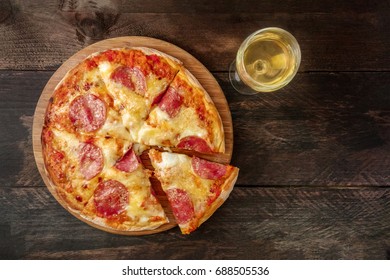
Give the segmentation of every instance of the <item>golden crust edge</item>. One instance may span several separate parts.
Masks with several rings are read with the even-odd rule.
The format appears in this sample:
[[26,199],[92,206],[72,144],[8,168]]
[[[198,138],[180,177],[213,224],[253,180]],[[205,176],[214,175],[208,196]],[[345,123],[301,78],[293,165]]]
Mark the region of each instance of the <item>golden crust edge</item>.
[[153,48],[145,47],[123,47],[119,48],[108,48],[104,50],[92,53],[85,58],[84,57],[83,61],[92,57],[97,56],[107,51],[112,50],[123,51],[123,50],[127,51],[134,50],[138,50],[142,52],[146,55],[151,55],[156,54],[162,57],[167,61],[170,66],[175,68],[179,71],[180,67],[182,67],[183,63],[178,59],[172,56]]
[[111,226],[106,222],[106,218],[102,218],[97,216],[93,216],[93,217],[81,211],[79,214],[83,219],[95,225],[97,225],[102,228],[108,229],[116,231],[131,232],[141,231],[152,230],[156,229],[165,224],[169,223],[169,221],[168,216],[167,218],[164,212],[164,216],[166,218],[162,220],[157,222],[150,222],[150,224],[146,226],[136,225],[131,226],[127,223],[125,222],[121,224],[120,223],[117,227]]

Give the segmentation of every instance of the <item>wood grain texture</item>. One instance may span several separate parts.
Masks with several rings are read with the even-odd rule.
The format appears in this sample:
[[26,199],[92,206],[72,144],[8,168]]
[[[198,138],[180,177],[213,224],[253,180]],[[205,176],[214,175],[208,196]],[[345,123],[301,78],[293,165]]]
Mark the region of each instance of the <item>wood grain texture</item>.
[[12,0],[12,15],[0,25],[0,69],[7,69],[54,70],[73,54],[91,43],[104,39],[122,36],[147,36],[162,39],[181,47],[195,56],[211,71],[226,71],[241,43],[246,36],[258,29],[270,26],[278,26],[289,30],[297,39],[301,46],[302,60],[300,71],[367,71],[390,70],[390,59],[387,54],[390,48],[390,31],[387,27],[390,23],[388,2],[384,1],[354,1],[346,3],[336,3],[332,1],[313,3],[309,1],[291,1],[287,4],[281,1],[277,3],[266,1],[236,1],[224,3],[220,1],[213,2],[195,1],[165,1],[155,6],[152,1],[111,1],[107,0],[93,1],[72,1],[79,5],[69,7],[69,1],[62,1],[64,5],[58,5],[58,1],[20,1]]
[[[389,73],[311,73],[307,74],[299,74],[290,85],[280,91],[270,94],[262,94],[251,97],[242,97],[231,90],[226,92],[234,121],[235,141],[233,163],[241,168],[240,183],[255,185],[308,185],[349,186],[353,185],[368,186],[389,186],[390,176],[388,169],[390,162],[390,123]],[[225,75],[219,82],[225,90],[230,85]]]
[[357,189],[301,188],[235,188],[228,200],[210,220],[189,236],[182,236],[178,227],[156,235],[144,236],[117,236],[94,229],[74,218],[68,213],[63,211],[45,188],[10,188],[0,187],[0,211],[3,217],[0,224],[1,237],[0,242],[0,258],[5,259],[384,259],[389,258],[390,242],[390,214],[388,210],[390,206],[390,190],[382,188]]
[[53,73],[51,72],[26,72],[0,71],[0,150],[0,185],[5,186],[35,186],[44,185],[41,177],[37,171],[32,148],[32,129],[34,110],[40,95],[47,81]]

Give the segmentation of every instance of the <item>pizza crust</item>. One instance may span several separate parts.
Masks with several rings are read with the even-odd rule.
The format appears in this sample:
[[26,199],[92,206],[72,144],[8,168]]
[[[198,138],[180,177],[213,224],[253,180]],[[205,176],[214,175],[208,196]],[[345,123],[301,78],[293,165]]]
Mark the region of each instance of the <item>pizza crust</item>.
[[148,55],[152,55],[156,54],[167,59],[168,63],[170,63],[171,66],[175,68],[178,67],[182,66],[183,64],[180,60],[174,57],[162,52],[152,48],[144,47],[134,47],[130,49],[132,49],[139,50],[143,52]]
[[165,224],[169,223],[168,217],[159,221],[152,221],[147,224],[138,223],[134,222],[124,222],[122,223],[113,221],[111,222],[107,222],[107,219],[96,216],[92,216],[81,212],[80,216],[91,223],[91,224],[100,226],[102,228],[106,229],[110,229],[116,233],[119,231],[127,232],[138,231],[142,231],[153,230]]

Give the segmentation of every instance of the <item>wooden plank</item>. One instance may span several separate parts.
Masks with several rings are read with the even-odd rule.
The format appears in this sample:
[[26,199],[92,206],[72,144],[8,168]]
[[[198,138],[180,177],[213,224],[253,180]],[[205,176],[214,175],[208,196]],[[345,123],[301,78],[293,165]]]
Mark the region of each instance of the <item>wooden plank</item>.
[[375,12],[385,8],[390,8],[382,1],[375,0],[369,2],[362,0],[356,0],[352,2],[336,2],[331,0],[317,1],[317,2],[309,0],[294,1],[276,0],[271,2],[267,1],[249,0],[244,1],[240,0],[216,0],[211,2],[206,0],[195,1],[163,1],[160,5],[156,5],[154,0],[139,0],[137,1],[124,1],[121,8],[127,12],[131,12],[176,13],[275,13],[279,12],[284,13],[308,13],[331,12],[335,13],[343,11],[358,12]]
[[1,186],[0,191],[0,211],[2,218],[0,225],[0,259],[7,259],[384,259],[389,258],[390,241],[390,188],[331,189],[327,188],[235,188],[228,200],[213,216],[195,232],[188,236],[181,235],[178,227],[166,232],[148,236],[128,237],[110,234],[90,227],[76,219],[60,207],[45,188],[9,188]]
[[0,179],[1,185],[9,185],[32,186],[43,185],[43,182],[36,168],[32,147],[32,127],[34,110],[43,88],[47,81],[53,73],[51,72],[24,72],[0,71],[0,129],[1,133],[0,144],[0,161],[2,164],[0,170]]
[[[227,73],[214,74],[224,91],[232,113],[234,130],[233,164],[241,168],[237,185],[317,185],[338,186],[343,185],[386,186],[390,184],[388,169],[390,162],[389,148],[390,138],[389,85],[390,73],[301,73],[285,88],[277,92],[252,96],[244,96],[234,92],[227,79]],[[2,136],[0,140],[0,160],[3,164],[0,170],[0,185],[9,186],[42,186],[43,184],[34,162],[31,139],[32,116],[40,93],[53,72],[36,72],[0,71],[0,129]]]
[[355,185],[376,186],[389,185],[390,144],[389,73],[339,73],[335,74],[312,73],[304,75],[300,74],[285,88],[277,92],[252,96],[243,96],[233,91],[225,75],[221,75],[219,81],[226,94],[233,118],[234,133],[233,164],[241,168],[239,183],[258,185],[323,185],[336,186]]
[[[0,16],[4,20],[0,25],[0,69],[45,69],[54,70],[68,58],[87,45],[102,39],[128,35],[149,36],[168,41],[191,53],[211,71],[226,71],[243,39],[257,29],[270,26],[278,26],[288,30],[297,37],[302,49],[302,62],[300,71],[367,71],[390,70],[390,59],[387,54],[390,48],[389,12],[390,8],[385,2],[378,1],[368,4],[358,1],[341,4],[327,2],[314,4],[303,1],[293,1],[287,5],[282,1],[275,3],[254,3],[250,1],[244,4],[238,1],[221,6],[221,2],[209,5],[204,2],[163,2],[157,13],[156,6],[149,2],[144,6],[142,1],[121,6],[115,0],[113,5],[107,6],[108,0],[94,1],[71,1],[79,4],[74,7],[66,0],[63,5],[58,5],[56,1],[40,1],[31,2],[25,1],[10,1],[12,9]],[[87,5],[95,2],[94,6]]]
[[317,3],[310,0],[292,1],[288,1],[288,6],[284,0],[275,0],[271,3],[267,1],[249,0],[244,1],[240,0],[216,0],[211,2],[206,0],[190,1],[181,1],[175,0],[161,1],[157,6],[155,0],[134,0],[130,1],[110,0],[96,0],[92,3],[88,0],[72,0],[50,1],[40,0],[18,2],[14,0],[3,0],[4,6],[8,6],[8,3],[12,3],[14,7],[24,11],[34,11],[41,12],[58,10],[62,12],[79,12],[86,9],[94,12],[102,10],[109,10],[114,13],[120,11],[126,13],[176,13],[191,14],[198,13],[202,14],[209,13],[217,14],[226,13],[273,13],[277,12],[288,13],[333,13],[349,11],[353,13],[376,12],[389,8],[387,4],[380,0],[373,0],[368,3],[364,0],[355,0],[353,2],[335,2],[331,0],[318,1]]

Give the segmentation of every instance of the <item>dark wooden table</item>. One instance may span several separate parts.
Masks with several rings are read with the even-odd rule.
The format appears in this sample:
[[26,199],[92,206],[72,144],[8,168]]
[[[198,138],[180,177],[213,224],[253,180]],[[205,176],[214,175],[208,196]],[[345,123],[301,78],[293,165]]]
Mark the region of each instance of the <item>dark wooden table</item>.
[[[390,259],[390,2],[381,0],[361,1],[308,0],[242,1],[168,1],[134,0],[130,1],[100,0],[25,1],[0,0],[0,259],[274,259]],[[45,84],[57,68],[75,52],[99,40],[126,35],[150,36],[168,41],[186,50],[198,59],[212,72],[225,92],[233,116],[234,136],[233,164],[241,168],[241,172],[236,187],[228,200],[207,223],[189,236],[180,235],[178,228],[154,235],[138,237],[119,236],[99,231],[77,220],[62,208],[48,192],[36,168],[32,149],[31,130],[35,106]],[[256,29],[277,25],[288,30],[299,40],[302,52],[302,61],[299,72],[290,85],[275,93],[246,96],[237,94],[229,84],[227,70],[242,40]]]

